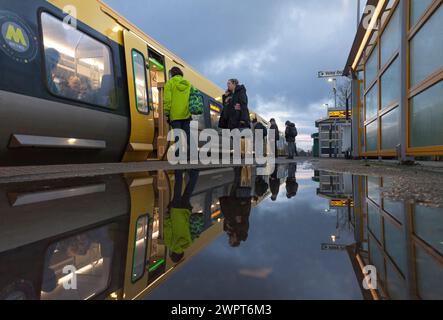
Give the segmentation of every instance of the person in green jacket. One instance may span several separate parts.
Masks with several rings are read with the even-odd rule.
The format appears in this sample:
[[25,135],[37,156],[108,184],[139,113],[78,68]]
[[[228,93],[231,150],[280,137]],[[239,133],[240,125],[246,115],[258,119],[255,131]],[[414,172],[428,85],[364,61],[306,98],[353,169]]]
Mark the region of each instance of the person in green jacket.
[[[164,93],[164,110],[170,124],[173,129],[181,129],[186,133],[188,146],[189,151],[190,139],[190,123],[192,119],[192,116],[189,110],[189,101],[191,89],[191,83],[183,78],[183,73],[181,69],[177,67],[173,67],[170,71],[170,80],[166,83]],[[177,137],[176,142],[179,141]]]

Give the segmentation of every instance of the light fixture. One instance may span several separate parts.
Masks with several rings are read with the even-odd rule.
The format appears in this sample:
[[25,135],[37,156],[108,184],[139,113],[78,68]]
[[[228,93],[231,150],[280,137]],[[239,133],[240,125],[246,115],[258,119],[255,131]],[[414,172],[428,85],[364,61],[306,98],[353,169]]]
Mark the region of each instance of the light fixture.
[[117,33],[123,29],[119,26],[116,26],[111,30],[115,33]]
[[353,70],[356,70],[359,62],[362,56],[367,44],[369,41],[373,31],[375,29],[378,22],[379,17],[382,13],[382,9],[384,8],[386,1],[387,0],[380,0],[377,5],[370,21],[369,25],[366,29],[366,32],[363,39],[361,43],[358,51],[353,62],[352,67]]

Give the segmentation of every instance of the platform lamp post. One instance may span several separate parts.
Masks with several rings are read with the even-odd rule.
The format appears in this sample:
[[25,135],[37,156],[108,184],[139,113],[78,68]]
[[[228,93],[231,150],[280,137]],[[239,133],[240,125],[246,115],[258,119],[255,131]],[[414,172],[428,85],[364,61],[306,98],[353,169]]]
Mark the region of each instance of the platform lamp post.
[[333,84],[334,101],[334,108],[337,109],[337,79],[335,78],[328,78],[328,82]]
[[[335,78],[328,78],[328,82],[333,84],[334,102],[334,108],[336,111],[337,107],[337,79]],[[337,158],[338,156],[337,144],[338,136],[337,123],[335,119],[334,120],[334,129],[336,136],[334,140],[334,157]]]

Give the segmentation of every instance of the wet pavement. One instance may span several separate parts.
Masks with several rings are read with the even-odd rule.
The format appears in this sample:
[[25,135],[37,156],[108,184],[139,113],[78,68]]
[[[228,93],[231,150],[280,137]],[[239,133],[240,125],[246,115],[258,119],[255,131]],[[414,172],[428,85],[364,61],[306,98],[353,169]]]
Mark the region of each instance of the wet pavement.
[[270,176],[258,176],[256,167],[214,168],[205,170],[155,171],[0,184],[0,299],[146,299],[151,300],[172,299],[183,300],[206,299],[343,299],[350,300],[373,299],[443,299],[443,211],[438,202],[423,201],[407,192],[396,197],[388,193],[399,185],[392,175],[382,177],[318,170],[310,160],[297,163],[279,165]]

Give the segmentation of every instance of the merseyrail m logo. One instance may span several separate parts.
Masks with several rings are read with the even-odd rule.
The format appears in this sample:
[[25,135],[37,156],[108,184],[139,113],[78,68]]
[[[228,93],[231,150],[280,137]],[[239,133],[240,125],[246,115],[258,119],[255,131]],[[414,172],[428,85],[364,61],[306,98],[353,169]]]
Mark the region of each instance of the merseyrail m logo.
[[22,29],[14,23],[10,23],[5,25],[6,29],[5,40],[8,42],[10,46],[15,48],[19,51],[23,51],[27,50],[29,46]]
[[0,50],[16,62],[23,63],[28,63],[36,57],[38,45],[37,38],[32,30],[25,21],[18,16],[12,13],[4,11],[0,11]]

